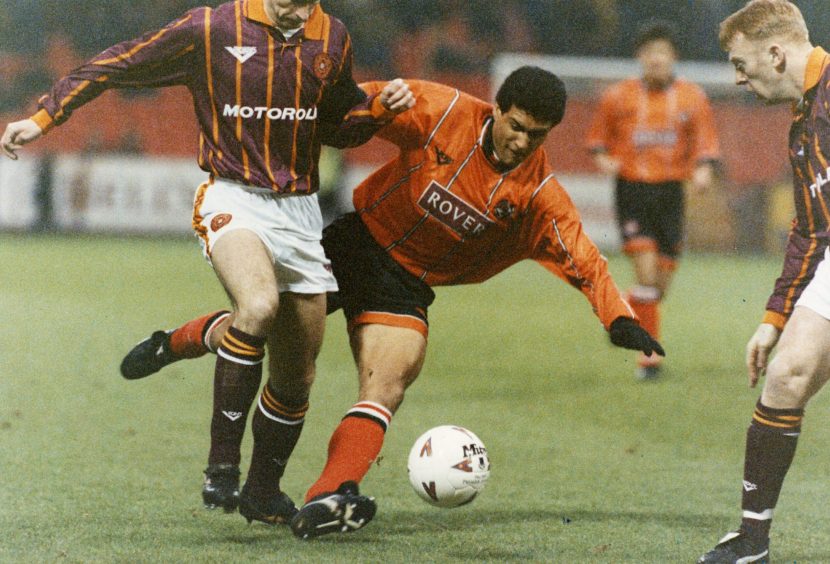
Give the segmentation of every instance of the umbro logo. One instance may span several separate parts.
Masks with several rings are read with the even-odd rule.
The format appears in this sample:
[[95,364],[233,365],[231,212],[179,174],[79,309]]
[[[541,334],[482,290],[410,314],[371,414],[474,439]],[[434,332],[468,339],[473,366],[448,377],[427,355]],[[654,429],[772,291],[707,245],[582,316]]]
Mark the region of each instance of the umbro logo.
[[245,63],[249,59],[257,52],[256,47],[240,46],[226,46],[225,49],[241,63]]
[[498,219],[504,219],[512,217],[512,216],[515,211],[515,206],[505,199],[500,201],[494,208],[493,212],[494,216]]
[[452,158],[437,147],[435,147],[436,161],[438,165],[447,165],[453,162]]
[[241,418],[243,414],[242,412],[224,411],[221,412],[230,420],[235,421]]
[[747,492],[754,491],[758,489],[758,486],[755,484],[744,480],[742,481],[743,485],[743,489]]

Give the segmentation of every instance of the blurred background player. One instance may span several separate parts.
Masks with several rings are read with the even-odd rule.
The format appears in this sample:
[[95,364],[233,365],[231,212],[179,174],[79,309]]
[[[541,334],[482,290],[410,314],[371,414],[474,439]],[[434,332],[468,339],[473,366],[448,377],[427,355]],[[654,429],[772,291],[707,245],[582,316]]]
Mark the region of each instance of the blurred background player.
[[[713,162],[718,158],[719,152],[711,107],[701,88],[674,75],[677,52],[676,38],[669,23],[655,22],[641,28],[635,43],[635,52],[642,69],[642,77],[624,80],[611,86],[603,94],[587,136],[587,143],[600,170],[616,178],[615,200],[617,219],[623,241],[623,251],[633,259],[636,283],[627,293],[626,297],[645,328],[656,338],[660,338],[660,304],[668,289],[682,245],[685,208],[684,183],[689,180],[696,191],[708,188],[713,183]],[[656,356],[637,355],[637,376],[643,379],[657,377],[661,360]]]
[[[735,82],[769,103],[794,103],[793,119],[789,135],[789,152],[794,178],[794,193],[797,216],[789,236],[783,269],[766,307],[766,315],[745,349],[750,387],[754,387],[766,371],[766,381],[747,432],[742,487],[742,519],[740,529],[725,536],[713,550],[699,558],[701,564],[727,564],[769,561],[769,533],[777,500],[795,453],[806,404],[830,379],[830,262],[827,249],[830,236],[830,191],[828,187],[830,147],[830,94],[830,54],[811,44],[804,17],[795,5],[785,0],[753,0],[721,23],[719,40],[735,69]],[[776,357],[768,364],[768,357],[778,342]]]
[[[325,229],[323,244],[339,286],[339,293],[329,295],[328,312],[343,308],[359,379],[358,401],[349,409],[330,439],[327,461],[321,475],[305,494],[306,503],[292,522],[293,533],[302,538],[361,528],[375,515],[375,502],[367,497],[350,498],[380,452],[388,425],[424,364],[428,337],[428,309],[434,298],[433,286],[479,283],[520,261],[531,258],[584,294],[615,345],[663,356],[663,349],[636,321],[608,272],[606,261],[583,231],[580,217],[565,190],[557,181],[541,145],[564,115],[566,100],[565,86],[555,75],[535,67],[522,67],[508,76],[497,92],[495,107],[454,88],[430,82],[409,81],[417,103],[377,133],[399,147],[400,153],[356,187],[353,200],[356,212],[345,215]],[[182,355],[164,354],[162,362],[140,349],[133,349],[124,360],[138,376],[147,376]],[[201,335],[185,326],[172,332],[171,340],[193,336],[188,346],[205,354],[209,349]],[[382,83],[361,85],[370,94],[379,93]]]
[[[193,324],[207,329],[225,318],[232,320],[217,348],[211,444],[203,489],[205,506],[241,511],[249,519],[288,519],[297,511],[292,501],[279,490],[279,478],[300,434],[325,324],[326,292],[337,288],[320,242],[323,224],[316,194],[319,184],[317,165],[322,141],[338,146],[355,145],[367,140],[381,124],[413,104],[411,95],[403,81],[394,81],[382,92],[368,98],[352,79],[351,41],[342,23],[324,13],[316,0],[251,0],[192,10],[162,29],[113,46],[61,79],[39,100],[40,110],[29,119],[8,124],[0,143],[7,157],[16,158],[15,151],[66,120],[72,112],[109,88],[186,85],[192,96],[200,129],[199,164],[211,177],[199,187],[194,204],[193,225],[208,259],[233,304],[234,316],[212,315]],[[250,405],[259,390],[266,342],[269,350],[270,377],[253,424],[254,446],[248,477],[240,502],[239,481],[240,444]],[[154,352],[160,345],[157,334],[140,345]]]

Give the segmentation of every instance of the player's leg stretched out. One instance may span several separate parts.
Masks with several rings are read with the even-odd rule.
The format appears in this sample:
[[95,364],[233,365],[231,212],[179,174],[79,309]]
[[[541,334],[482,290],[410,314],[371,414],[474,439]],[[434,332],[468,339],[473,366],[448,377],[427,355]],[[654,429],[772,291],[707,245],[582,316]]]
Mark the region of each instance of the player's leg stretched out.
[[[251,472],[260,478],[249,479],[240,495],[239,490],[239,466],[233,462],[210,464],[205,471],[205,482],[203,486],[203,500],[207,508],[213,509],[221,507],[230,513],[240,504],[240,511],[249,521],[256,520],[271,524],[286,522],[297,510],[289,497],[278,490],[279,479],[301,431],[307,402],[296,408],[285,406],[275,399],[279,394],[267,383],[261,393],[252,424],[254,436],[260,438],[252,462]],[[215,353],[225,342],[225,335],[233,319],[233,314],[226,311],[219,311],[196,318],[174,330],[157,332],[134,347],[122,362],[122,374],[129,379],[143,378],[178,360],[200,357],[208,353]],[[269,428],[271,420],[283,420],[288,422],[285,427],[287,437],[279,437],[275,454],[263,453],[264,436],[275,433]],[[267,465],[260,462],[279,459],[282,469],[271,478],[271,482],[277,485],[276,491],[271,487],[253,488],[257,482],[269,483]],[[229,418],[246,419],[256,394],[247,393],[240,409],[224,415]],[[242,441],[241,436],[230,438],[231,445],[237,445]],[[261,369],[258,375],[254,380],[261,378]],[[275,435],[281,435],[278,428]],[[266,502],[256,502],[263,498]]]
[[154,374],[173,362],[185,359],[198,358],[210,352],[216,353],[226,330],[232,322],[232,315],[230,311],[220,310],[192,320],[173,330],[160,330],[153,332],[151,336],[138,343],[123,359],[120,368],[123,377],[131,380],[140,379]]
[[351,333],[351,343],[359,375],[360,388],[358,401],[347,412],[330,438],[327,460],[322,473],[306,493],[305,503],[291,522],[292,531],[299,538],[308,539],[330,533],[354,531],[364,526],[374,517],[377,508],[373,498],[360,495],[358,486],[380,453],[388,426],[394,413],[403,401],[405,390],[417,377],[423,364],[426,348],[426,332],[413,329],[376,324],[353,326]]
[[[300,435],[308,405],[307,400],[296,407],[282,404],[277,398],[281,396],[269,382],[262,389],[252,423],[255,445],[248,481],[239,494],[239,464],[225,463],[208,465],[203,495],[206,506],[211,509],[221,507],[232,512],[240,504],[240,513],[250,521],[255,520],[271,524],[287,522],[296,511],[294,504],[278,487],[285,465]],[[152,337],[141,342],[130,351],[122,363],[122,374],[142,374],[129,379],[142,378],[175,361],[199,357],[216,352],[225,342],[225,335],[233,319],[233,314],[225,310],[198,317],[173,330],[155,332]],[[246,418],[256,397],[246,394],[250,401],[245,408],[226,416],[230,418]],[[276,467],[269,468],[271,459],[280,461]],[[231,443],[239,445],[241,437],[231,439]],[[277,435],[272,445],[267,438],[270,435]],[[277,358],[281,351],[277,350],[269,357]],[[267,485],[257,486],[257,484],[276,484],[276,488]],[[163,358],[165,362],[160,364],[158,358]],[[149,345],[152,340],[161,341]],[[164,351],[156,354],[159,347]]]
[[356,214],[347,214],[325,229],[322,243],[339,287],[338,294],[329,296],[328,312],[342,307],[348,323],[351,348],[357,366],[359,382],[358,401],[350,407],[330,438],[327,459],[322,473],[306,493],[305,503],[290,524],[296,536],[307,539],[330,533],[354,531],[366,525],[375,516],[376,506],[374,499],[360,494],[358,486],[380,453],[391,418],[402,402],[406,388],[417,378],[424,361],[428,331],[427,311],[434,299],[434,292],[422,281],[406,272],[374,240]]

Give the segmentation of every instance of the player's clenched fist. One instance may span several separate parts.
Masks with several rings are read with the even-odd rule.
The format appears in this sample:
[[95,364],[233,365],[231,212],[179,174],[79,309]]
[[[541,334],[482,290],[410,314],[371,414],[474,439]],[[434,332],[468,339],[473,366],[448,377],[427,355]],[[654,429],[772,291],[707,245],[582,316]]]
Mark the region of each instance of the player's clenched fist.
[[413,107],[415,103],[415,98],[408,85],[403,79],[397,78],[387,83],[380,94],[380,101],[384,108],[397,114]]
[[14,160],[18,159],[16,152],[24,145],[39,138],[43,133],[40,127],[31,119],[27,119],[14,122],[8,124],[0,140],[0,148],[6,156]]

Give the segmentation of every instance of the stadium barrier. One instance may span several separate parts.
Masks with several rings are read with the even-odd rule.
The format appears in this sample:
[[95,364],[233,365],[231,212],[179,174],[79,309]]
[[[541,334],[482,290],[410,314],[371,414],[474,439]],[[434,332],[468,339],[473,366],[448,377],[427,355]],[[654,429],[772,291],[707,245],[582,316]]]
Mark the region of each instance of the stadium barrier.
[[[14,161],[0,160],[0,230],[18,230],[149,235],[160,234],[185,234],[191,232],[192,201],[196,187],[206,179],[206,173],[200,170],[192,159],[137,156],[41,155]],[[580,210],[586,231],[603,250],[612,251],[619,248],[619,239],[614,225],[610,181],[590,175],[566,174],[560,178]],[[330,209],[325,211],[328,218],[351,209],[351,192],[375,167],[366,165],[355,164],[340,168],[338,190],[334,197],[322,199]],[[603,189],[596,189],[598,181]]]
[[0,228],[10,230],[50,230],[74,232],[133,234],[170,234],[191,232],[192,203],[196,187],[207,178],[191,159],[123,156],[41,155],[14,162],[4,160],[0,166]]

